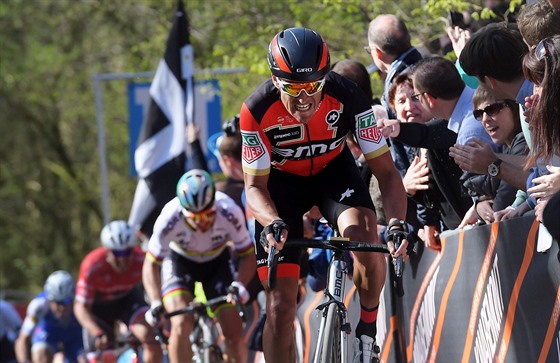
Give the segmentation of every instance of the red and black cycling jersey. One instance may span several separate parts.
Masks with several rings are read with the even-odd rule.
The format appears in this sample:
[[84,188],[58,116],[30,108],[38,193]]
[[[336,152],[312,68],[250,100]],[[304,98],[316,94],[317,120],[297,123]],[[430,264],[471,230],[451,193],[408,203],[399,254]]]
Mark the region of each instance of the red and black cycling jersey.
[[331,71],[326,77],[326,81],[323,91],[323,96],[318,109],[307,124],[300,123],[287,111],[280,99],[280,92],[274,85],[271,78],[264,82],[245,100],[240,113],[240,125],[243,142],[243,169],[245,173],[256,175],[267,175],[272,167],[290,173],[303,176],[315,175],[339,154],[345,145],[347,135],[349,131],[354,132],[364,155],[369,160],[389,151],[388,147],[377,125],[371,106],[366,97],[356,84]]

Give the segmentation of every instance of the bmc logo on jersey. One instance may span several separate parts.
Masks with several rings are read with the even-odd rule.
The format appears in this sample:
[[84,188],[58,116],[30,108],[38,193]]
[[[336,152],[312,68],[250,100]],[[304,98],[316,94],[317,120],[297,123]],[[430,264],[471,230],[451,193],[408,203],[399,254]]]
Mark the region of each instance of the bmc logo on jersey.
[[381,132],[377,126],[372,109],[365,112],[357,115],[356,114],[357,124],[357,133],[358,137],[364,140],[371,141],[377,143],[379,143],[382,137]]
[[265,151],[264,147],[257,133],[250,133],[242,132],[242,144],[243,142],[242,155],[243,159],[248,163],[251,163],[256,160],[263,155],[264,155]]

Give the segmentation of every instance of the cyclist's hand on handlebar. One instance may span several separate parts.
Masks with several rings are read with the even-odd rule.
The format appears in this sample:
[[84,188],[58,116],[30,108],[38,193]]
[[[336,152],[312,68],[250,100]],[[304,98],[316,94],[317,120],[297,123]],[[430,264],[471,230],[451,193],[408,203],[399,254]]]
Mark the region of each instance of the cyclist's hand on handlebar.
[[[282,249],[288,235],[289,227],[283,220],[277,219],[263,229],[260,236],[260,243],[268,253],[269,246],[275,246],[277,253]],[[280,234],[280,238],[278,242],[274,236],[277,234]]]
[[150,308],[145,314],[145,319],[148,324],[154,327],[163,319],[163,314],[165,311],[161,301],[157,300],[152,302]]
[[[230,286],[230,291],[235,288],[236,292],[236,293],[239,298],[239,302],[242,304],[246,304],[249,300],[250,299],[250,295],[244,284],[239,281],[233,281]],[[233,296],[230,296],[228,300],[228,302],[233,303],[235,303]],[[234,293],[233,292],[229,294],[231,295]]]
[[95,333],[94,345],[96,350],[104,350],[108,348],[109,346],[109,340],[107,334],[104,333],[106,332],[101,331],[96,334]]
[[[392,256],[395,260],[398,257],[406,257],[415,252],[415,245],[414,240],[408,232],[408,225],[405,221],[399,220],[395,220],[389,223],[388,230],[388,241],[387,245]],[[398,249],[395,249],[395,242],[399,243]]]

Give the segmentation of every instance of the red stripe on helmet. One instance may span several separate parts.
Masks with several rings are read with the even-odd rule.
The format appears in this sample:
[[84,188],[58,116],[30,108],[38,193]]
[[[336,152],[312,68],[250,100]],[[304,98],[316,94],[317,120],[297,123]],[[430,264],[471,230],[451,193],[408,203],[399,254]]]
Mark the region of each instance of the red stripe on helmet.
[[321,61],[318,69],[316,70],[319,71],[326,67],[329,59],[328,54],[328,48],[326,43],[323,39],[323,48]]
[[284,72],[289,73],[291,74],[292,72],[290,68],[283,58],[282,54],[279,49],[278,42],[278,35],[276,35],[273,40],[272,43],[272,53],[275,60],[278,65],[279,69]]

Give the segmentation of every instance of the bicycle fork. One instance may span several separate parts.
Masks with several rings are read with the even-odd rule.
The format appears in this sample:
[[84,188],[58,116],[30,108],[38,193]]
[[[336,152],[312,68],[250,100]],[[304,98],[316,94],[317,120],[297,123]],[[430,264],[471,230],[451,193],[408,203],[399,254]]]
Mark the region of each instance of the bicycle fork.
[[340,322],[340,353],[342,363],[347,362],[347,342],[348,336],[351,332],[351,327],[347,320],[347,311],[344,302],[347,271],[347,265],[343,257],[343,252],[335,250],[328,271],[327,287],[324,291],[327,301],[317,306],[316,309],[322,311],[322,317],[319,328],[318,338],[315,354],[315,363],[317,363],[324,343],[325,328],[327,317],[328,306],[333,303],[338,306],[338,310]]

